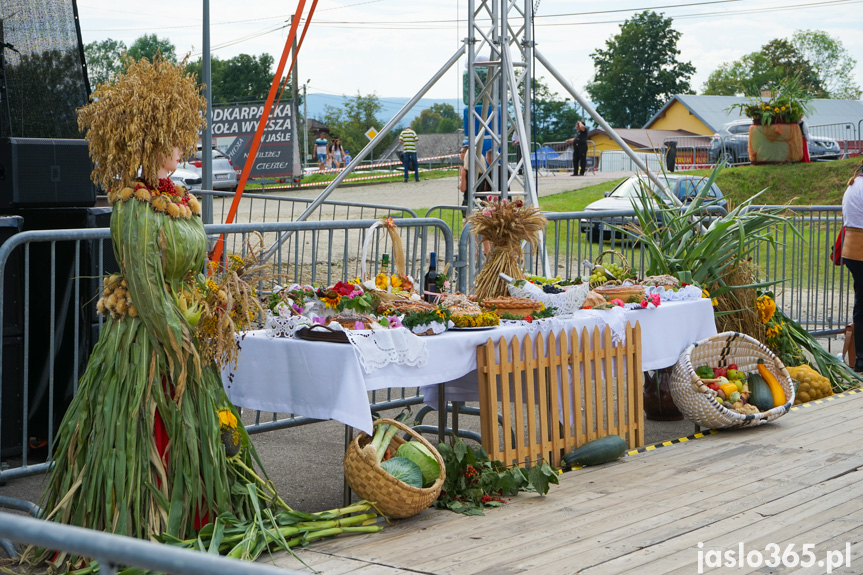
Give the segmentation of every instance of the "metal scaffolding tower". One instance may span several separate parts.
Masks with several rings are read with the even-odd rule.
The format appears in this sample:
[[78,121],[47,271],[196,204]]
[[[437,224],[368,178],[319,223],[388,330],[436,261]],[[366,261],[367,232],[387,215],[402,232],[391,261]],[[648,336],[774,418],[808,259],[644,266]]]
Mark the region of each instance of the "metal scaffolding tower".
[[[533,7],[530,0],[469,0],[468,35],[466,48],[468,57],[467,76],[467,123],[466,136],[469,144],[468,155],[468,212],[472,211],[474,197],[492,194],[505,198],[522,194],[527,204],[538,206],[535,184],[531,177],[530,163],[531,121],[531,88],[533,75],[533,50],[532,25]],[[522,190],[511,190],[511,184],[517,180]],[[519,176],[520,170],[526,177]]]

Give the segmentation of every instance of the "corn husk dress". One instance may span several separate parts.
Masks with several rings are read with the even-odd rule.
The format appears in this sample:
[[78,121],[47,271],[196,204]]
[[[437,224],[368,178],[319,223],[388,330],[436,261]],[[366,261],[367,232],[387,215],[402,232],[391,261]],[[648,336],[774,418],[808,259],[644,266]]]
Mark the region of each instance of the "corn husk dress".
[[[43,502],[51,520],[139,538],[152,538],[166,533],[181,538],[193,536],[197,528],[219,514],[245,505],[243,498],[232,499],[232,482],[221,435],[219,410],[235,412],[223,390],[219,371],[213,360],[203,360],[194,330],[177,306],[175,294],[192,287],[190,278],[204,270],[207,239],[198,212],[200,204],[179,187],[179,195],[160,194],[141,185],[112,194],[111,238],[127,293],[117,293],[111,309],[114,313],[123,294],[133,304],[107,318],[73,400],[59,429],[54,466]],[[240,423],[237,434],[248,440]],[[250,457],[246,449],[238,457]]]

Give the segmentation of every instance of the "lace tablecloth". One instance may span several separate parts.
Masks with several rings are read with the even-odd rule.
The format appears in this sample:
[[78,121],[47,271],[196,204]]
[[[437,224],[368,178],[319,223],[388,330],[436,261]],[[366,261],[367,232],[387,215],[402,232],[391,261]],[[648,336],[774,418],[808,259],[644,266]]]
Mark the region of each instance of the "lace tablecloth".
[[[223,373],[223,380],[229,397],[235,404],[246,408],[297,414],[320,419],[333,419],[370,433],[372,429],[368,391],[404,387],[422,387],[428,404],[437,396],[436,384],[447,382],[447,398],[458,402],[476,399],[476,347],[489,339],[520,337],[532,331],[536,333],[564,329],[591,329],[600,323],[593,312],[579,311],[570,317],[501,326],[486,330],[449,331],[440,335],[421,338],[427,347],[428,357],[426,364],[413,366],[391,363],[369,373],[365,371],[351,345],[267,337],[263,331],[249,332],[243,340],[237,369]],[[639,321],[642,333],[642,370],[653,370],[673,365],[684,348],[694,342],[716,333],[712,307],[708,299],[663,304],[653,310],[626,310],[625,321]]]
[[351,344],[355,349],[357,357],[366,374],[391,364],[419,367],[426,365],[429,355],[423,337],[416,336],[404,327],[394,329],[380,330],[365,330],[361,331],[349,330],[345,331]]

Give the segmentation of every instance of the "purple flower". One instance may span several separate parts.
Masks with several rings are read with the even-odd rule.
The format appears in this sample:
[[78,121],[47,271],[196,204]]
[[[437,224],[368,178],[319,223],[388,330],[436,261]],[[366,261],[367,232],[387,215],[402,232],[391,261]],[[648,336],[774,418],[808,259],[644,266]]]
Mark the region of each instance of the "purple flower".
[[298,314],[302,314],[304,310],[302,307],[295,303],[294,302],[291,306],[293,310],[297,312]]
[[364,330],[365,328],[365,324],[361,321],[355,321],[354,328],[356,330]]
[[325,318],[323,317],[317,316],[319,317],[314,317],[313,320],[312,320],[314,324],[326,325],[325,322]]
[[402,327],[402,324],[399,317],[395,315],[391,316],[388,316],[389,325],[390,329],[393,329],[397,328]]

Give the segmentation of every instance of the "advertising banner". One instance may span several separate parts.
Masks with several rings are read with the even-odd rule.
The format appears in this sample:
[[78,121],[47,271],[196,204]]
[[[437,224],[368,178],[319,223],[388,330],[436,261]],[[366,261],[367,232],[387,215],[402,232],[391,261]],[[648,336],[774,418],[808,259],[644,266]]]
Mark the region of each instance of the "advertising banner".
[[[292,100],[281,102],[274,106],[269,116],[258,151],[250,174],[251,178],[281,178],[292,177],[300,167],[297,148],[295,144],[297,130],[296,109],[296,102]],[[220,141],[231,140],[225,151],[237,170],[242,170],[248,160],[249,152],[264,106],[264,102],[253,102],[240,104],[218,105],[213,106],[213,116],[212,135]]]

